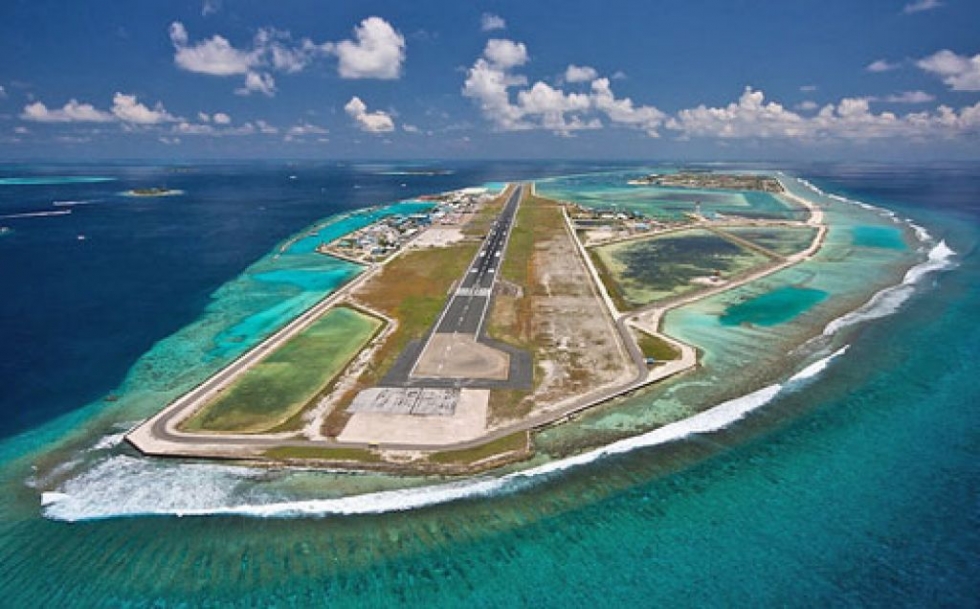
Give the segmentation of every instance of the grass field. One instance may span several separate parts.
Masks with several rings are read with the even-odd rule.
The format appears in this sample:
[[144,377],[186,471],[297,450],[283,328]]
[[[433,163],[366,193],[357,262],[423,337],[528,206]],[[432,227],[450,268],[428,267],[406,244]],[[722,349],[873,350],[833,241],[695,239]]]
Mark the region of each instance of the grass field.
[[375,463],[381,461],[380,456],[366,449],[331,447],[315,447],[283,446],[265,450],[264,456],[274,459],[320,460],[329,461],[351,461]]
[[454,451],[445,451],[432,454],[429,458],[429,462],[444,464],[472,464],[488,458],[513,452],[525,451],[528,446],[528,432],[518,432],[473,448]]
[[408,251],[386,265],[380,275],[358,290],[357,297],[359,301],[397,320],[398,327],[379,350],[373,363],[361,379],[362,385],[371,386],[381,380],[410,341],[422,338],[432,327],[446,302],[450,288],[462,275],[479,247],[479,242],[464,242],[450,247]]
[[656,359],[658,361],[669,361],[677,359],[680,353],[675,347],[666,341],[658,337],[642,332],[635,332],[637,344],[645,357]]
[[278,427],[298,414],[329,386],[331,382],[363,347],[381,326],[381,321],[349,308],[336,308],[327,312],[324,316],[246,372],[220,395],[185,423],[183,427],[189,431],[252,433],[266,432]]

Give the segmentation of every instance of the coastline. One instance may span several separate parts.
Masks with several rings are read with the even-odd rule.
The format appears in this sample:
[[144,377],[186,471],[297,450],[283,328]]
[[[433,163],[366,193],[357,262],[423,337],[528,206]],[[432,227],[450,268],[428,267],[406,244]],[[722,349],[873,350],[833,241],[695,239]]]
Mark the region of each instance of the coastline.
[[[655,434],[661,429],[656,429],[651,432],[623,440],[617,441],[610,445],[595,449],[581,455],[593,455],[594,459],[592,458],[582,462],[589,462],[601,457],[604,454],[613,454],[619,452],[620,449],[627,450],[630,445],[629,441],[635,438],[638,442],[640,437],[648,439],[649,434]],[[283,508],[283,511],[278,511],[281,506],[267,508],[259,506],[254,509],[244,506],[242,513],[248,513],[251,515],[260,515],[265,516],[269,515],[286,516],[294,516],[317,513],[315,509],[300,512],[291,507]],[[525,479],[521,474],[523,470],[524,475],[546,475],[550,472],[566,468],[563,466],[555,465],[548,467],[527,469],[516,471],[513,480],[516,482]],[[717,417],[719,412],[715,406],[695,415],[681,420],[675,421],[664,428],[668,427],[672,430],[680,430],[684,426],[680,425],[686,422],[704,420],[698,418],[701,414],[714,413],[710,416]],[[466,490],[454,490],[449,498],[444,500],[452,500],[455,498],[470,496],[481,493],[480,487],[470,487],[466,484]],[[737,402],[743,398],[735,398],[717,406],[727,405],[727,410],[736,409],[731,412],[739,411],[743,407],[735,408],[739,404],[744,404],[744,402]],[[564,464],[568,467],[572,467],[579,463],[580,456],[569,458],[551,462]],[[756,395],[757,391],[742,397],[747,399],[751,397],[753,402],[766,395]],[[181,510],[162,511],[158,513],[175,513],[186,514],[193,513],[190,511],[181,509]],[[46,509],[45,513],[52,517],[58,517],[57,512]],[[227,510],[210,511],[206,509],[199,513],[225,513]],[[803,370],[810,370],[822,362],[823,360],[817,362],[809,365]],[[916,234],[920,239],[929,238],[927,234],[924,237],[917,229]],[[763,405],[776,396],[774,395],[767,400],[763,401],[759,406]],[[724,424],[726,425],[741,417],[736,417]],[[702,433],[697,428],[690,432],[691,433]],[[251,465],[263,465],[257,462],[245,463]],[[373,499],[365,497],[366,502],[373,503]],[[328,511],[324,513],[348,513],[346,512],[336,512]],[[410,509],[414,506],[410,505],[406,508],[396,508],[399,509]],[[229,468],[242,467],[229,464]],[[425,505],[430,505],[427,498]],[[671,441],[671,439],[665,439],[664,442]],[[372,509],[372,511],[386,511],[384,510],[376,510]],[[420,489],[419,493],[426,493]],[[683,435],[672,438],[684,437]],[[746,410],[744,414],[752,410]],[[64,509],[70,509],[67,505]],[[357,496],[351,498],[353,501]],[[608,448],[611,446],[616,446],[613,448]],[[610,449],[607,453],[606,448]],[[922,265],[916,265],[917,268]],[[826,361],[823,365],[826,367]],[[794,378],[799,375],[793,375]],[[769,389],[768,385],[765,389]],[[678,426],[674,426],[675,422]],[[835,356],[838,355],[835,351]]]
[[[581,240],[577,238],[569,216],[562,210],[565,226],[592,277],[593,288],[598,291],[623,345],[636,368],[632,378],[612,381],[582,394],[570,396],[537,409],[534,414],[518,421],[488,427],[476,438],[447,437],[443,442],[430,435],[425,440],[408,443],[397,441],[343,441],[326,437],[313,427],[325,417],[329,396],[317,408],[312,418],[299,435],[294,432],[254,434],[212,433],[207,434],[182,432],[179,426],[256,363],[297,334],[335,305],[348,300],[357,287],[376,275],[393,256],[381,263],[367,265],[365,271],[326,297],[251,350],[135,428],[126,436],[126,440],[148,455],[263,460],[265,451],[276,448],[381,450],[398,452],[464,450],[486,445],[516,433],[535,432],[571,419],[580,413],[698,367],[698,353],[695,347],[663,332],[662,319],[667,312],[758,280],[808,259],[821,248],[827,229],[820,207],[784,188],[784,195],[810,212],[805,225],[816,227],[817,232],[807,249],[735,280],[701,290],[663,305],[654,305],[624,314],[616,308]],[[661,338],[679,350],[681,357],[651,369],[646,364],[631,335],[634,329]],[[320,222],[280,247],[280,254],[292,243],[316,233],[330,222]],[[331,466],[362,468],[365,464],[360,462],[332,461],[327,457],[312,462],[329,462]],[[367,469],[390,466],[401,472],[405,467],[390,463],[381,464],[369,463]],[[393,320],[377,315],[387,322],[383,335],[392,327]],[[450,468],[441,471],[471,471],[472,467]],[[349,379],[349,372],[338,380],[343,385]],[[498,466],[493,460],[487,466]]]

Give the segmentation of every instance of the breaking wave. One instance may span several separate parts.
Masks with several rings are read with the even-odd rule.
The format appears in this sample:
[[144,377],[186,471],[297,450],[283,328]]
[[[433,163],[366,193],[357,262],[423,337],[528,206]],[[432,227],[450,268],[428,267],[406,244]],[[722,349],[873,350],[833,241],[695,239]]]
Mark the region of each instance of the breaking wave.
[[814,379],[826,369],[834,359],[845,354],[850,345],[846,345],[833,353],[807,366],[802,370],[797,373],[790,378],[787,384],[797,384]]
[[206,515],[239,515],[257,517],[290,517],[371,514],[410,510],[465,499],[511,493],[562,471],[588,464],[609,456],[673,442],[694,435],[719,431],[773,400],[782,391],[783,385],[775,384],[720,404],[706,411],[639,436],[622,440],[592,451],[500,477],[477,478],[413,489],[392,490],[337,498],[289,501],[261,492],[258,486],[249,483],[265,475],[265,471],[235,466],[211,464],[181,464],[121,455],[108,457],[84,473],[67,481],[55,491],[42,493],[41,500],[44,516],[55,520],[74,521],[145,515],[201,516]]
[[895,313],[914,293],[916,284],[927,274],[952,268],[956,263],[952,260],[955,253],[944,241],[940,241],[930,251],[925,261],[909,269],[900,284],[886,288],[878,292],[866,303],[859,308],[829,322],[823,332],[823,336],[830,336],[845,328],[859,323],[884,317]]

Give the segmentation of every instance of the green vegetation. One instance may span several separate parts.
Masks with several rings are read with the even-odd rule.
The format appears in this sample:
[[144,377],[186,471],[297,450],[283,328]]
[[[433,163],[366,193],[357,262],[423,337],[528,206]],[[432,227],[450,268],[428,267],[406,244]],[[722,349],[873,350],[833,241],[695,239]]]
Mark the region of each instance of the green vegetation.
[[429,456],[429,462],[443,464],[473,464],[495,456],[516,452],[523,452],[527,450],[529,441],[528,432],[517,432],[482,445],[467,449],[452,451],[437,452]]
[[679,350],[668,342],[659,337],[648,334],[644,332],[636,332],[637,343],[644,356],[648,358],[653,358],[658,361],[668,361],[675,360],[680,354]]
[[352,448],[305,446],[282,446],[269,449],[263,452],[264,457],[277,460],[300,459],[335,461],[381,462],[379,455],[366,449]]
[[435,322],[446,301],[450,288],[461,276],[478,249],[478,244],[470,242],[443,248],[407,251],[386,265],[381,273],[357,292],[357,299],[371,307],[397,320],[397,328],[378,351],[374,363],[360,380],[362,386],[372,386],[381,380],[410,341],[422,338]]
[[220,395],[184,424],[186,431],[197,431],[251,433],[266,432],[295,417],[328,388],[331,382],[363,347],[381,326],[381,321],[348,308],[337,308],[329,310],[325,315],[246,372]]

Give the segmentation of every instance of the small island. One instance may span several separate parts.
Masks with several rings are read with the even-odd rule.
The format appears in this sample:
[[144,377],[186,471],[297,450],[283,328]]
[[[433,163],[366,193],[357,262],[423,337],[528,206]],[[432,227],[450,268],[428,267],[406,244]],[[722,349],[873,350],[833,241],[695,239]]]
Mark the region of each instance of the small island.
[[652,186],[676,188],[727,190],[750,191],[760,191],[770,193],[782,193],[784,189],[775,178],[763,175],[706,173],[698,172],[682,172],[673,174],[652,174],[629,181],[630,185],[645,186]]
[[164,187],[147,187],[145,188],[136,188],[129,190],[124,193],[126,196],[137,197],[161,197],[174,196],[184,194],[184,191],[177,189],[171,189]]

